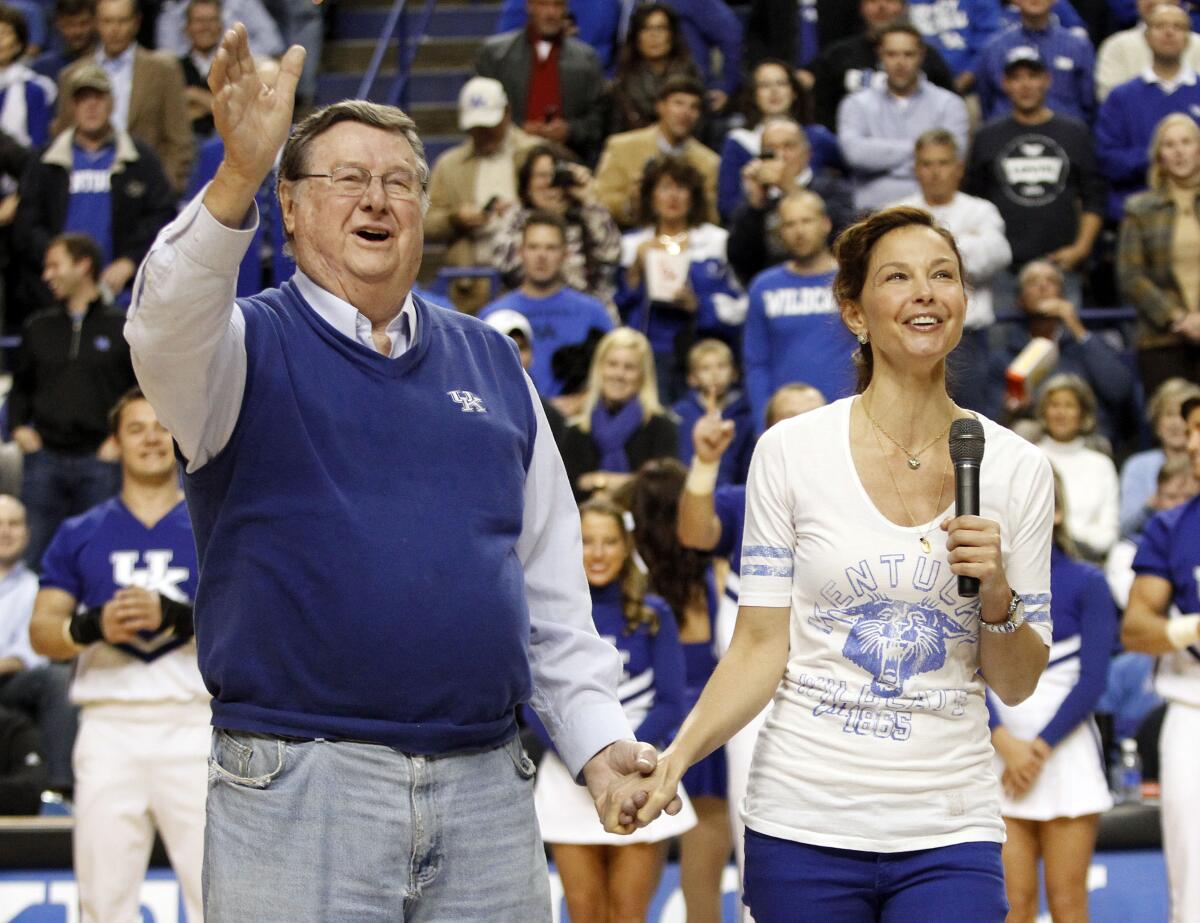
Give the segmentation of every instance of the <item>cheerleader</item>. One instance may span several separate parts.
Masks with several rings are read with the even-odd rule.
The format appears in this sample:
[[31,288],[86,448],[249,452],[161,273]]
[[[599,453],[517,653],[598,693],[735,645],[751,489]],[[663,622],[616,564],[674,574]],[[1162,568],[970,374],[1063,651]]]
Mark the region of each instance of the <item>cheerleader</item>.
[[[585,571],[591,589],[594,621],[598,633],[617,647],[625,663],[618,690],[627,717],[636,731],[636,739],[662,747],[675,733],[683,714],[684,660],[674,614],[660,597],[646,594],[646,576],[633,559],[633,537],[626,526],[624,510],[604,499],[593,499],[580,506]],[[632,837],[605,833],[587,789],[577,784],[553,750],[548,750],[538,770],[534,799],[543,838],[550,845],[573,923],[632,923],[643,920],[658,885],[666,854],[666,841],[695,826],[696,818],[690,803],[663,824],[639,830]],[[526,709],[528,723],[549,743],[533,711]]]
[[[725,561],[681,546],[675,527],[687,470],[677,459],[658,459],[644,464],[633,481],[628,504],[634,516],[636,548],[648,568],[650,587],[664,598],[678,618],[680,639],[685,661],[684,710],[694,705],[717,664],[715,622],[719,600],[718,587],[724,585],[729,568]],[[689,769],[682,780],[697,816],[697,825],[681,837],[680,876],[688,923],[721,923],[721,879],[732,850],[732,836],[727,803],[727,770],[724,748],[719,748]]]
[[1031,698],[1014,707],[1007,707],[989,693],[995,768],[1003,786],[1002,812],[1008,836],[1002,852],[1010,911],[1008,923],[1033,922],[1038,909],[1037,859],[1044,859],[1046,892],[1054,923],[1087,920],[1087,873],[1093,853],[1100,814],[1111,807],[1098,731],[1091,714],[1105,687],[1108,662],[1116,640],[1117,611],[1101,570],[1075,559],[1075,547],[1065,527],[1066,511],[1061,478],[1056,474],[1051,581],[1053,639],[1048,666]]
[[[1200,583],[1200,497],[1158,514],[1147,525],[1132,567],[1136,573],[1122,625],[1122,642],[1127,650],[1157,655],[1155,687],[1168,706],[1159,741],[1162,834],[1170,891],[1170,923],[1192,923],[1200,918],[1200,829],[1194,821],[1200,811],[1195,772],[1200,751]],[[1200,476],[1200,398],[1192,397],[1183,401],[1180,413],[1186,425],[1186,449],[1195,475]]]

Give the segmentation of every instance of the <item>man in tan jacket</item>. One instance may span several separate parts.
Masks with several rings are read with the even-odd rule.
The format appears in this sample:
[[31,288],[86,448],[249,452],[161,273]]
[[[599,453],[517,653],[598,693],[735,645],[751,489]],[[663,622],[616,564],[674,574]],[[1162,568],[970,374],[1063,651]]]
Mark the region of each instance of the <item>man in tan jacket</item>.
[[194,156],[194,140],[187,112],[183,73],[178,60],[168,54],[151,51],[136,44],[140,18],[134,0],[98,0],[97,23],[100,41],[94,55],[85,55],[61,72],[59,79],[59,107],[54,129],[56,134],[69,127],[70,114],[66,109],[67,89],[77,70],[86,64],[98,64],[109,76],[113,89],[113,126],[148,144],[159,158],[176,194],[186,189]]
[[[466,141],[446,151],[433,166],[429,186],[429,208],[424,220],[425,240],[447,243],[446,264],[450,266],[490,266],[494,235],[500,223],[497,219],[509,208],[518,207],[517,171],[527,152],[540,141],[512,124],[507,97],[501,84],[492,78],[476,77],[465,83],[459,98],[459,127],[470,135]],[[451,285],[451,296],[458,309],[473,314],[497,293],[489,293],[487,280],[461,279]]]
[[686,78],[675,78],[664,82],[656,104],[658,120],[654,125],[609,136],[596,171],[597,198],[611,211],[621,229],[628,229],[645,219],[638,215],[639,187],[644,166],[650,159],[665,153],[678,155],[696,167],[703,177],[708,203],[709,222],[717,223],[716,188],[720,156],[691,136],[701,116],[705,90],[699,82]]

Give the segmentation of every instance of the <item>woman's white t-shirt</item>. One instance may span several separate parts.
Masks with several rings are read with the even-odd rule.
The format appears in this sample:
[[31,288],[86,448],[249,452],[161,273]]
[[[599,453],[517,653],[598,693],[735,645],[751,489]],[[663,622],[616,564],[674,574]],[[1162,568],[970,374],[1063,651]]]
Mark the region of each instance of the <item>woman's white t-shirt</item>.
[[[790,608],[790,648],[786,670],[757,743],[743,812],[746,825],[764,834],[815,845],[876,852],[908,851],[971,841],[1004,841],[999,784],[991,765],[992,751],[979,657],[978,600],[960,597],[947,560],[946,534],[933,523],[910,528],[893,524],[878,511],[861,484],[850,452],[849,427],[852,397],[777,424],[758,442],[748,482],[740,605]],[[980,515],[999,523],[1007,582],[1024,598],[1027,620],[1048,646],[1051,640],[1049,563],[1054,502],[1050,465],[1038,448],[983,417],[986,448],[980,472]],[[926,554],[918,541],[925,534],[933,549]]]

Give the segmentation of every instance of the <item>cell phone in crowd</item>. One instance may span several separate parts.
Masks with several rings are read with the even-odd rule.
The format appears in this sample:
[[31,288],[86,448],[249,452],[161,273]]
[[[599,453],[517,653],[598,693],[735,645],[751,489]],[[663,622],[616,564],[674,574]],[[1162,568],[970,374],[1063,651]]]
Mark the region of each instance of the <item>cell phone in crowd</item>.
[[563,188],[570,188],[577,184],[574,172],[567,164],[560,163],[556,165],[555,170],[551,184],[552,187]]

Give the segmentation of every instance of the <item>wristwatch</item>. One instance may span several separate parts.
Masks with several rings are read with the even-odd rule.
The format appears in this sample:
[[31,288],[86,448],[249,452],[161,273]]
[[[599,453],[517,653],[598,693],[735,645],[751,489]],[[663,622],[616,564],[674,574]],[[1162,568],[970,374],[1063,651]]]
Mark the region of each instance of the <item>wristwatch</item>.
[[980,618],[980,627],[984,630],[999,634],[1010,634],[1016,632],[1025,622],[1025,611],[1023,598],[1013,590],[1012,598],[1008,607],[1006,620],[996,623],[989,623]]

